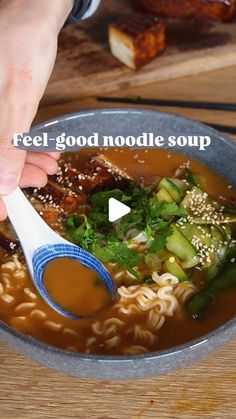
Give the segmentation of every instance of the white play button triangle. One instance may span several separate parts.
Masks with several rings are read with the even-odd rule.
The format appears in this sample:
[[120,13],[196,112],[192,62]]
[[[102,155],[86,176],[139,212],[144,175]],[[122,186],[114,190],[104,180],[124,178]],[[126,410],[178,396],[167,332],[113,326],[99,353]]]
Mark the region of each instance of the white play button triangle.
[[110,198],[109,201],[109,220],[110,222],[114,222],[126,215],[131,211],[130,207],[113,198]]

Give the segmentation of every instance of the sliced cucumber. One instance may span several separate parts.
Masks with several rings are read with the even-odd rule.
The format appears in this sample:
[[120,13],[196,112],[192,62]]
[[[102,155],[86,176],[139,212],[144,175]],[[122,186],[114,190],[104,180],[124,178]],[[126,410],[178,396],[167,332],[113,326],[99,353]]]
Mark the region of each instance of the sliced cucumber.
[[168,178],[164,178],[159,182],[158,187],[159,190],[163,188],[167,190],[170,195],[176,203],[180,203],[182,198],[181,196],[181,192],[177,186],[169,179]]
[[225,225],[218,225],[217,228],[221,230],[224,235],[225,240],[229,242],[230,242],[232,238],[232,234],[230,226],[227,224],[223,224]]
[[[222,224],[229,224],[236,223],[236,215],[230,214],[223,214],[222,219],[220,216],[219,219],[218,218],[217,223]],[[195,224],[200,224],[198,225],[204,224],[208,224],[208,225],[212,224],[212,219],[208,220],[206,220],[200,217],[192,217],[192,222]],[[181,206],[184,206],[185,210],[187,208],[181,203]]]
[[186,170],[186,176],[185,176],[187,181],[190,187],[191,186],[198,186],[197,182],[196,181],[195,176],[187,167]]
[[228,248],[230,241],[227,240],[225,235],[222,230],[215,226],[211,226],[210,229],[212,238],[212,242],[215,247],[217,256],[221,262],[225,259],[226,252]]
[[212,303],[217,295],[224,290],[230,289],[236,287],[236,252],[229,253],[224,264],[215,278],[204,288],[192,297],[189,300],[186,305],[188,309],[194,318],[200,318],[204,310],[208,304]]
[[[184,222],[184,227],[183,231],[181,231],[185,237],[186,236],[191,241],[194,235],[200,238],[200,236],[208,233],[209,235],[209,230],[208,226],[200,226],[200,230],[197,225],[191,223],[186,222],[185,224]],[[210,243],[210,240],[207,241]]]
[[192,241],[193,238],[196,237],[200,240],[202,244],[209,246],[211,245],[210,232],[210,230],[208,226],[199,226],[195,224],[185,223],[184,225],[184,229],[182,230],[181,231],[184,236],[190,241]]
[[201,188],[205,189],[207,183],[206,178],[202,175],[197,174],[193,174],[193,177],[196,184],[198,186]]
[[199,260],[196,249],[182,233],[176,225],[172,225],[172,235],[170,235],[167,239],[167,241],[166,248],[180,259],[182,265],[184,269],[190,268],[197,265]]
[[[186,209],[189,209],[190,207],[191,202],[195,196],[200,195],[204,196],[204,192],[199,188],[200,187],[194,186],[185,196],[182,201],[180,205]],[[206,199],[208,198],[204,198],[204,200]]]
[[193,224],[185,223],[185,227],[182,231],[183,235],[191,242],[194,238],[197,240],[199,240],[201,248],[205,248],[204,255],[208,250],[208,255],[205,259],[202,268],[204,270],[208,268],[213,265],[218,265],[219,261],[216,256],[217,256],[216,252],[212,251],[211,246],[212,244],[216,245],[213,242],[211,235],[210,227],[205,225],[200,226]]
[[162,262],[171,257],[173,257],[173,253],[172,253],[167,250],[163,248],[164,249],[162,249],[158,252],[156,254],[157,258]]
[[169,258],[173,256],[174,255],[167,250],[163,248],[158,252],[155,254],[147,254],[145,257],[145,262],[149,267],[154,268],[161,267],[162,262]]
[[166,272],[170,273],[178,278],[180,282],[185,281],[189,279],[188,276],[178,263],[175,261],[171,261],[170,259],[172,258],[168,258],[163,264],[163,267]]
[[[209,216],[209,220],[207,220],[208,211],[209,203],[210,205],[212,214],[217,214],[221,206],[216,202],[205,192],[201,188],[194,186],[191,190],[187,192],[184,198],[180,204],[182,206],[186,209],[193,213],[192,216],[194,224],[213,224],[212,220]],[[206,207],[205,213],[205,217],[201,216],[195,216],[194,214],[200,201],[200,207]],[[227,222],[233,222],[235,216],[231,213],[231,217],[228,213],[227,215],[232,221]],[[225,217],[222,217],[222,223],[225,223],[224,218],[226,218],[226,214]],[[190,208],[192,207],[196,201],[196,208]]]
[[209,280],[213,279],[218,273],[220,268],[220,265],[212,265],[210,266],[204,270],[204,272],[206,275],[208,279]]
[[184,195],[184,194],[188,188],[188,184],[184,181],[179,179],[173,178],[169,178],[169,180],[177,186],[182,195]]
[[221,222],[220,220],[221,224],[227,223],[229,224],[231,223],[235,223],[236,221],[236,214],[228,213],[224,213],[223,216],[225,221],[222,220]]
[[167,190],[163,188],[161,188],[156,195],[156,196],[158,200],[158,201],[162,202],[163,201],[167,202],[171,202],[175,201],[173,199]]
[[225,235],[222,231],[222,230],[217,227],[213,225],[211,225],[210,228],[211,235],[214,242],[218,243],[220,242],[224,242],[225,240]]

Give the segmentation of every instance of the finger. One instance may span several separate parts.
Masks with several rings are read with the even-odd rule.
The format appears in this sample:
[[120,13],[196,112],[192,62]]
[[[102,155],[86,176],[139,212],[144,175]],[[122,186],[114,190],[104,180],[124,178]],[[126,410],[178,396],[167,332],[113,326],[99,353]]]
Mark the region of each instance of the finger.
[[54,159],[43,153],[32,153],[28,152],[26,156],[26,163],[32,165],[33,165],[45,171],[48,175],[52,175],[56,173],[58,169],[58,163]]
[[43,154],[47,154],[50,158],[51,157],[56,160],[59,160],[61,155],[61,153],[57,152],[50,152],[46,153]]
[[1,198],[0,200],[0,221],[4,221],[7,217],[7,214],[5,206]]
[[30,164],[26,164],[24,167],[19,183],[20,188],[29,187],[42,187],[46,185],[47,181],[47,176],[44,170],[41,169],[35,166]]
[[16,187],[18,183],[24,165],[26,153],[24,151],[14,148],[11,144],[9,139],[5,140],[6,139],[0,139],[0,195],[7,195],[11,193]]
[[14,133],[19,133],[28,132],[37,107],[37,99],[34,98],[34,94],[30,95],[30,90],[27,83],[15,83],[16,77],[15,79],[14,74],[10,77],[11,73],[9,70],[8,78],[4,81],[3,79],[3,87],[1,84],[1,91],[2,95],[0,101],[1,112],[0,135],[0,195],[9,194],[15,189],[19,181],[24,165],[26,156],[26,152],[17,148],[12,146],[11,141],[13,137]]

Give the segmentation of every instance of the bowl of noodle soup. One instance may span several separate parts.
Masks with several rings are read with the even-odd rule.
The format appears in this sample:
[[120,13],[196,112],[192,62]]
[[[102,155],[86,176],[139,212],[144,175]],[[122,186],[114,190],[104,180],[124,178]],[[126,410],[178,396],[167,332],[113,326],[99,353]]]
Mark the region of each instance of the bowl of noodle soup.
[[[96,133],[100,136],[139,136],[150,132],[167,138],[171,136],[210,136],[211,144],[203,151],[196,146],[182,145],[135,149],[122,147],[83,149],[64,154],[61,159],[58,174],[51,178],[45,188],[25,190],[26,195],[38,212],[53,229],[100,259],[110,273],[116,286],[116,300],[91,318],[77,321],[64,318],[47,306],[32,285],[20,246],[7,221],[0,225],[0,337],[17,351],[51,368],[80,377],[102,379],[133,379],[162,374],[184,366],[205,356],[235,336],[236,294],[235,240],[236,194],[235,186],[236,170],[236,146],[232,141],[210,127],[176,115],[147,110],[113,109],[102,109],[64,116],[31,128],[33,136],[47,132],[52,139],[64,132],[77,137],[79,132],[88,137]],[[53,298],[68,309],[76,309],[76,288],[61,260],[60,270],[65,270],[66,284],[51,280],[56,276],[51,274],[46,285]],[[108,201],[112,197],[130,206],[132,213],[113,223],[108,222]],[[105,295],[98,278],[93,277],[90,284],[102,299]],[[87,271],[81,271],[81,276],[88,280]]]

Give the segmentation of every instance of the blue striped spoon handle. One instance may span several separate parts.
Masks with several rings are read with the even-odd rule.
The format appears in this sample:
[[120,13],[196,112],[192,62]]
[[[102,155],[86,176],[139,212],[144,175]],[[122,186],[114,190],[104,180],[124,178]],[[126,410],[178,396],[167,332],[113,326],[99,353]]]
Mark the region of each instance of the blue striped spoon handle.
[[101,278],[113,298],[115,294],[115,286],[109,273],[99,260],[91,254],[78,246],[72,244],[60,236],[49,227],[32,206],[21,190],[18,187],[12,194],[2,197],[6,207],[8,216],[21,244],[29,271],[33,282],[40,295],[48,305],[60,314],[71,319],[79,319],[79,317],[65,310],[56,303],[49,294],[44,286],[43,277],[45,267],[50,261],[56,258],[68,258],[75,259],[84,266],[93,270]]

